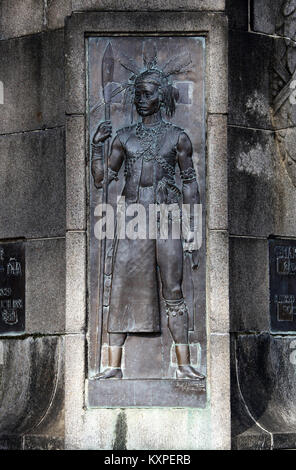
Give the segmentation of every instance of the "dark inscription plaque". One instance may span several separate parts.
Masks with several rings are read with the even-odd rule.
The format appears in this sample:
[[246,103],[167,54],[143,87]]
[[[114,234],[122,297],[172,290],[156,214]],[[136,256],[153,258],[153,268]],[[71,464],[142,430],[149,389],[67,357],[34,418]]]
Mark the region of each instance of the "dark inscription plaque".
[[296,240],[271,240],[269,243],[270,265],[270,298],[271,324],[272,330],[281,332],[296,331]]
[[0,244],[0,334],[4,335],[7,334],[25,332],[25,253],[24,244],[20,242],[21,243],[6,243]]
[[[89,318],[88,406],[92,407],[141,406],[171,406],[204,407],[206,403],[206,322],[205,163],[205,40],[199,37],[94,37],[88,39],[89,168],[90,173]],[[200,243],[192,244],[185,232],[175,238],[150,236],[153,223],[152,208],[182,207],[182,221],[184,216],[186,203],[192,213],[199,205],[200,213],[199,221],[189,220],[190,231],[198,235]],[[100,238],[100,222],[107,202],[107,222],[114,219],[105,241]],[[134,218],[133,212],[135,204],[139,205],[136,211],[139,216],[135,230],[131,229]],[[161,214],[157,213],[157,231],[161,226]],[[171,221],[177,218],[171,214]]]

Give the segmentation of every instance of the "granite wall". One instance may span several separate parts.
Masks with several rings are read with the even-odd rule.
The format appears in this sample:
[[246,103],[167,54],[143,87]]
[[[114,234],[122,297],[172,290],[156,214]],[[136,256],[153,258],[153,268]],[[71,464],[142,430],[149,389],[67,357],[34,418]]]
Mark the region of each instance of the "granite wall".
[[[294,80],[296,64],[296,2],[292,0],[183,0],[157,0],[143,1],[86,0],[0,0],[0,77],[4,90],[0,106],[0,242],[24,242],[26,249],[26,331],[20,335],[1,336],[0,341],[0,449],[104,448],[156,448],[167,448],[169,431],[171,449],[181,445],[174,432],[175,424],[187,437],[187,448],[229,448],[229,432],[223,418],[226,408],[219,406],[221,391],[227,405],[228,325],[225,317],[215,318],[215,312],[227,310],[228,298],[222,298],[228,284],[228,262],[221,254],[221,246],[229,244],[231,337],[232,389],[232,447],[241,449],[295,448],[295,360],[296,338],[292,332],[285,333],[271,329],[269,295],[269,265],[268,242],[270,238],[295,238],[295,222],[296,182]],[[84,133],[84,118],[79,107],[81,90],[71,88],[64,65],[70,45],[64,41],[65,17],[76,11],[111,11],[115,10],[172,11],[184,11],[207,12],[211,15],[223,13],[226,4],[229,28],[228,184],[228,224],[224,219],[226,203],[223,196],[227,193],[225,176],[220,170],[227,153],[223,150],[227,112],[219,102],[214,103],[209,118],[208,148],[216,158],[209,161],[208,191],[210,227],[213,231],[208,248],[219,263],[220,273],[209,278],[209,287],[218,295],[210,303],[213,334],[210,344],[212,371],[221,370],[221,381],[213,391],[216,408],[212,410],[222,427],[210,429],[210,412],[175,410],[102,410],[98,413],[84,413],[85,296],[79,280],[85,277],[85,235],[84,139],[65,143],[65,134],[80,129]],[[73,428],[65,440],[64,395],[71,394],[70,401],[79,411],[66,419],[66,429]],[[64,376],[65,352],[72,360],[68,375]],[[66,318],[66,297],[72,318]],[[83,422],[84,434],[79,436],[80,428],[75,426]],[[208,437],[210,432],[217,436],[211,443]],[[66,154],[67,158],[67,189],[66,184]]]
[[1,120],[0,125],[0,242],[24,242],[26,255],[26,330],[19,335],[10,334],[0,336],[0,449],[59,449],[64,447],[64,347],[65,313],[65,133],[64,78],[64,16],[68,12],[65,1],[21,0],[12,1],[2,0],[0,4],[0,80],[3,84],[3,99],[0,105]]
[[230,296],[232,375],[232,425],[233,447],[239,449],[272,449],[296,447],[295,421],[296,417],[296,404],[293,391],[296,383],[293,351],[296,337],[293,331],[285,332],[271,326],[269,280],[269,239],[295,239],[296,203],[295,154],[295,102],[293,98],[293,82],[296,66],[295,45],[296,1],[237,0],[225,2],[229,20],[229,105],[228,138],[230,259]]

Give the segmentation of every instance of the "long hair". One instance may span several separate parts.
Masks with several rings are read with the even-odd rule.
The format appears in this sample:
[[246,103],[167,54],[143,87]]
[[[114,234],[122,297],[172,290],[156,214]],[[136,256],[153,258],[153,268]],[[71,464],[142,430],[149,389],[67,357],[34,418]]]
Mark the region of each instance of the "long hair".
[[176,103],[179,98],[179,93],[178,89],[173,86],[164,75],[161,71],[153,69],[154,70],[148,70],[138,75],[135,81],[135,87],[142,82],[146,82],[151,83],[159,87],[161,98],[161,107],[163,107],[167,116],[172,117],[175,113],[176,107]]

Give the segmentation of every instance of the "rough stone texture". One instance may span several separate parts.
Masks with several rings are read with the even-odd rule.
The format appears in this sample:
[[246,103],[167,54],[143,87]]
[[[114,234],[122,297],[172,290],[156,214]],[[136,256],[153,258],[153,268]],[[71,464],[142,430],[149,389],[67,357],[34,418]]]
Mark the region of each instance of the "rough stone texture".
[[67,202],[66,207],[67,229],[72,230],[82,230],[86,228],[86,170],[85,147],[85,127],[84,123],[85,119],[83,116],[75,116],[73,117],[68,117],[66,131],[66,152],[67,170],[66,174],[67,178],[66,186],[67,190]]
[[[82,449],[82,441],[84,437],[83,432],[84,418],[85,414],[84,407],[85,379],[85,350],[86,340],[85,335],[80,334],[66,335],[65,340],[65,380],[64,384],[65,390],[65,448],[68,450],[77,450]],[[100,425],[95,428],[94,434],[106,434],[108,427],[105,428]],[[91,437],[91,435],[87,435],[87,439]]]
[[85,327],[86,303],[86,234],[83,232],[68,232],[66,238],[66,331],[69,333],[77,333],[83,331]]
[[226,333],[229,329],[229,305],[228,294],[229,290],[228,255],[228,236],[227,232],[219,231],[210,231],[208,235],[207,247],[208,265],[207,300],[208,304],[208,312],[210,331],[213,332]]
[[228,225],[227,188],[227,143],[226,139],[227,133],[227,117],[223,115],[210,115],[208,118],[208,156],[207,179],[208,183],[207,190],[207,199],[208,215],[207,224],[210,229],[215,229],[226,230]]
[[[1,444],[3,447],[3,439],[15,438],[30,433],[43,426],[48,436],[61,437],[63,430],[63,384],[61,379],[63,371],[63,341],[58,337],[52,336],[50,337],[34,338],[1,340],[4,354],[4,364],[0,384],[0,408],[1,412],[0,435]],[[54,413],[51,412],[54,406]]]
[[267,237],[271,235],[294,237],[295,233],[295,216],[296,190],[275,147],[274,136],[273,132],[230,127],[228,136],[229,148],[229,227],[230,233],[235,235],[258,236]]
[[64,124],[64,47],[63,31],[55,31],[19,39],[0,41],[0,78],[4,85],[4,103],[1,107],[2,117],[0,127],[0,134],[52,127]]
[[230,393],[230,361],[229,334],[211,334],[209,340],[209,353],[210,357],[209,364],[210,395],[211,417],[211,449],[224,450],[230,449],[231,445],[231,432]]
[[253,427],[239,435],[234,437],[232,447],[233,450],[272,450],[272,435],[266,432],[259,428],[259,426],[254,425]]
[[206,31],[210,32],[209,36],[207,56],[207,81],[208,85],[207,110],[211,113],[222,114],[227,113],[228,106],[227,87],[227,21],[225,15],[203,12],[175,12],[169,11],[165,15],[161,12],[118,12],[104,12],[74,13],[66,22],[65,46],[66,50],[65,75],[67,84],[66,93],[66,110],[68,114],[85,114],[85,52],[84,33],[97,33],[109,31],[111,33],[126,32],[147,33],[165,33],[169,31],[179,33],[187,33],[202,34]]
[[[234,31],[230,31],[229,36],[229,124],[256,128],[273,129],[270,110],[271,94],[271,80],[270,73],[275,41],[273,38],[249,33]],[[283,41],[279,39],[276,41]]]
[[0,238],[15,238],[19,237],[34,238],[48,236],[63,236],[65,229],[65,173],[64,150],[64,132],[62,128],[57,129],[12,135],[0,136],[0,149],[1,153],[0,168],[1,181],[0,194],[1,207],[0,216]]
[[21,436],[4,436],[0,437],[0,450],[23,450],[23,437]]
[[31,241],[26,243],[26,333],[40,333],[47,334],[62,333],[65,329],[65,239],[47,239],[38,241]]
[[72,7],[73,11],[78,10],[113,10],[117,11],[122,10],[194,10],[214,10],[212,11],[224,10],[225,6],[225,0],[148,0],[137,0],[136,2],[133,0],[72,0]]
[[64,450],[64,439],[60,437],[37,436],[33,436],[29,435],[30,436],[24,436],[24,440],[23,449],[26,450]]
[[254,31],[269,34],[273,34],[276,32],[278,20],[280,12],[282,5],[287,1],[279,0],[272,0],[274,1],[266,0],[256,0],[251,2],[251,29]]
[[228,19],[229,29],[235,29],[247,31],[249,22],[248,7],[249,0],[226,0],[226,4],[225,9]]
[[254,331],[270,331],[269,295],[269,278],[268,274],[269,270],[268,245],[267,240],[262,240],[250,238],[236,238],[230,238],[229,252],[230,256],[229,268],[230,272],[230,307],[231,331],[243,331],[247,332]]
[[[233,345],[233,356],[234,372],[232,404],[233,432],[238,443],[241,435],[246,437],[246,431],[254,436],[252,440],[256,442],[252,428],[256,422],[262,432],[274,436],[274,448],[288,448],[295,446],[295,421],[296,417],[295,406],[295,391],[296,385],[295,374],[296,354],[295,356],[296,345],[295,336],[272,336],[266,334],[258,335],[239,335]],[[240,446],[250,446],[250,442],[241,441]]]
[[47,0],[45,12],[46,24],[47,28],[52,29],[63,28],[66,16],[71,14],[72,9],[71,6],[71,0]]
[[169,410],[158,408],[152,409],[99,409],[87,411],[85,417],[85,423],[83,440],[81,443],[83,449],[120,450],[141,450],[145,449],[162,450],[180,450],[211,449],[210,432],[209,424],[210,418],[209,409],[205,410],[189,409],[177,409]]
[[4,39],[13,37],[17,37],[40,32],[43,28],[44,10],[44,0],[1,0],[0,5],[0,39]]

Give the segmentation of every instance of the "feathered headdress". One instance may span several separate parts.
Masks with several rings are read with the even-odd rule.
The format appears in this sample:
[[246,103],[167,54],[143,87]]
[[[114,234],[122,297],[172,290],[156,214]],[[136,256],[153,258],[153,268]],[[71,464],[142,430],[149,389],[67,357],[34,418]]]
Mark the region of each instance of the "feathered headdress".
[[[112,97],[124,91],[124,108],[126,109],[128,105],[131,105],[131,119],[133,114],[134,91],[135,85],[141,81],[148,81],[156,84],[161,88],[163,105],[168,116],[172,116],[175,111],[175,102],[178,100],[179,94],[178,90],[172,84],[169,79],[170,76],[183,73],[188,73],[192,64],[191,56],[187,52],[183,54],[171,57],[162,67],[158,64],[157,51],[156,45],[153,39],[143,41],[142,57],[143,55],[143,66],[139,66],[132,58],[128,57],[123,53],[115,58],[120,64],[120,65],[133,74],[129,77],[129,81],[116,88],[112,93]],[[93,107],[91,112],[98,108],[103,102]]]

